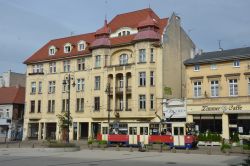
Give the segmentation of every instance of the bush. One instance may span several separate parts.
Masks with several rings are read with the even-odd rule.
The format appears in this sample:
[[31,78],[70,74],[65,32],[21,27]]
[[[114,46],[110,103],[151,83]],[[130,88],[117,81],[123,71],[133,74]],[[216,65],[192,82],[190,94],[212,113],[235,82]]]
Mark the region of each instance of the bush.
[[250,144],[244,144],[243,147],[244,150],[250,150]]
[[221,151],[223,151],[227,149],[231,149],[231,145],[229,144],[224,143],[224,144],[221,145]]
[[207,133],[200,133],[198,136],[198,141],[206,141],[213,142],[211,141],[216,142],[221,142],[221,138],[220,134],[216,133],[207,132],[209,133],[205,134]]
[[231,141],[237,143],[235,142],[239,142],[239,135],[236,131],[235,133],[233,133],[231,137]]
[[106,140],[102,140],[98,142],[100,146],[101,145],[106,145],[107,143],[107,141]]
[[72,147],[76,147],[76,144],[72,143],[67,143],[53,142],[54,143],[49,143],[48,147],[53,148],[63,148]]

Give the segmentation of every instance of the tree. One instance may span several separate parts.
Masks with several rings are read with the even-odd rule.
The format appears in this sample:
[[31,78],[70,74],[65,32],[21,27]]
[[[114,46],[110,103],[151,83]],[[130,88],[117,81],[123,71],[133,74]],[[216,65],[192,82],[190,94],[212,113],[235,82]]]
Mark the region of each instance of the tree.
[[[66,140],[68,132],[67,129],[68,131],[68,113],[66,112],[62,113],[57,115],[59,128],[59,133],[61,134],[61,138],[62,140]],[[72,126],[72,118],[70,115],[69,121],[69,125]]]

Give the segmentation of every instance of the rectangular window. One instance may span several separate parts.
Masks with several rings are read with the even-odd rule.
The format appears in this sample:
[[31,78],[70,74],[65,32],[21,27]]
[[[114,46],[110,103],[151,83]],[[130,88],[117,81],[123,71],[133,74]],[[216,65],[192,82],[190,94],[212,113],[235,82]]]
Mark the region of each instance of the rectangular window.
[[77,65],[78,71],[82,71],[85,70],[85,58],[80,58],[82,59],[77,59]]
[[75,111],[79,112],[83,112],[84,110],[84,98],[77,98],[77,110]]
[[211,97],[218,97],[219,95],[219,84],[218,80],[214,80],[212,81],[211,82]]
[[139,49],[139,62],[146,62],[146,50],[144,49]]
[[41,94],[42,92],[42,83],[43,82],[39,81],[38,86],[38,93]]
[[200,65],[195,65],[194,67],[194,71],[199,71],[200,69]]
[[51,62],[49,63],[50,73],[56,73],[56,62]]
[[94,100],[94,111],[100,111],[100,97],[95,97]]
[[146,72],[139,72],[139,86],[146,86]]
[[201,81],[195,81],[194,84],[194,97],[201,97]]
[[34,94],[36,93],[36,82],[31,82],[31,93]]
[[97,90],[100,90],[100,76],[95,76],[95,88],[93,89]]
[[33,70],[33,73],[43,73],[43,64],[37,64],[32,66]]
[[233,63],[233,67],[240,67],[240,61],[239,60],[235,60]]
[[77,79],[77,85],[76,90],[79,91],[84,91],[84,86],[85,82],[84,84],[85,80],[83,79]]
[[63,71],[66,72],[70,72],[70,60],[67,60],[63,61]]
[[154,94],[151,94],[150,97],[150,109],[153,110],[154,108]]
[[67,110],[69,102],[69,99],[62,99],[62,112],[68,111]]
[[146,96],[144,95],[139,95],[139,109],[146,109]]
[[48,112],[52,113],[55,112],[55,100],[48,100]]
[[154,48],[151,48],[150,51],[150,62],[154,62],[155,61],[154,58]]
[[99,55],[98,54],[95,58],[95,67],[100,67],[101,65],[100,66],[101,62],[101,56]]
[[213,70],[217,69],[217,65],[215,64],[211,64],[211,69]]
[[237,96],[238,94],[238,88],[237,79],[229,79],[229,95],[232,96]]
[[55,92],[56,86],[55,88],[56,84],[55,86],[56,82],[54,81],[49,81],[49,88],[48,93],[55,93]]
[[38,113],[41,113],[41,100],[38,100]]
[[33,100],[29,103],[31,103],[30,112],[30,113],[34,113],[35,111],[35,101]]
[[250,78],[248,78],[248,95],[250,95]]
[[154,71],[150,71],[150,85],[153,86],[155,85],[154,78]]

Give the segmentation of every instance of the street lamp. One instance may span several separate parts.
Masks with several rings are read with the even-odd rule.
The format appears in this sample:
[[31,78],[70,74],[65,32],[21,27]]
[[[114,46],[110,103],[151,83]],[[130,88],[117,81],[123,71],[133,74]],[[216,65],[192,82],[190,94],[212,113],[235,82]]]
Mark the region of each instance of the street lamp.
[[[74,87],[75,87],[75,80],[74,75],[66,74],[64,77],[63,83],[62,83],[65,88],[67,85],[68,89],[68,104],[66,101],[67,105],[67,111],[68,109],[67,114],[67,137],[66,142],[69,143],[69,139],[70,127],[70,95],[71,85]],[[71,83],[71,81],[73,81],[72,84]]]
[[107,106],[108,116],[108,133],[110,133],[110,83],[107,83],[107,86],[105,91],[107,95],[107,101],[108,99],[107,103],[108,102]]

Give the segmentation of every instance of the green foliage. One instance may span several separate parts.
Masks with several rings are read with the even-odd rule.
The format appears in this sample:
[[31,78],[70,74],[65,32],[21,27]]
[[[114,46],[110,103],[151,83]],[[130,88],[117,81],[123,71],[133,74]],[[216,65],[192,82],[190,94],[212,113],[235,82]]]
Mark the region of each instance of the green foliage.
[[[60,130],[65,129],[68,127],[68,113],[66,112],[63,113],[57,115],[58,120],[59,118],[59,123],[58,123]],[[70,126],[72,126],[72,118],[70,115],[69,122]]]
[[102,140],[98,142],[100,146],[101,145],[106,145],[107,143],[107,141],[106,140]]
[[226,143],[225,143],[221,145],[221,151],[223,151],[227,149],[231,149],[231,145]]
[[236,132],[232,134],[231,138],[231,142],[236,142],[234,143],[239,142],[239,136],[238,132]]
[[88,145],[95,143],[94,142],[93,138],[88,138]]
[[207,133],[200,133],[198,136],[198,140],[200,141],[204,141],[207,142],[205,141],[214,142],[221,142],[221,138],[220,134],[216,133],[209,132]]
[[243,147],[244,150],[250,150],[250,144],[244,144]]

